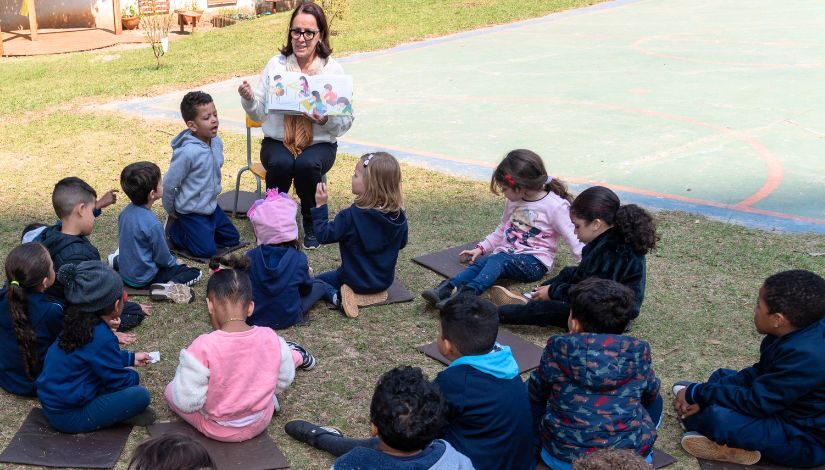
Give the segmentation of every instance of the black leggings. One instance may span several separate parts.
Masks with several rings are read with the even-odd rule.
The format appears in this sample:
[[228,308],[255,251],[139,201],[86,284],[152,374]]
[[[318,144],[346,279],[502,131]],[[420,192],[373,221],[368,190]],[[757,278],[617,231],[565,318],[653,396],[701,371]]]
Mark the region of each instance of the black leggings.
[[524,305],[504,305],[499,307],[498,311],[501,324],[538,325],[539,326],[553,326],[567,329],[567,322],[570,311],[570,303],[554,300],[548,301],[531,301]]
[[379,439],[376,437],[365,439],[357,439],[337,436],[330,434],[324,434],[317,437],[315,441],[314,446],[319,449],[329,453],[336,457],[343,455],[357,447],[365,447],[373,449],[378,449]]
[[323,142],[314,144],[305,149],[296,158],[284,147],[283,142],[267,137],[263,140],[260,154],[261,162],[267,170],[266,177],[266,189],[277,188],[281,192],[288,193],[294,179],[296,192],[301,202],[301,214],[305,220],[311,220],[310,210],[315,206],[315,193],[317,184],[322,181],[322,175],[326,174],[335,163],[337,151],[337,143],[329,143]]

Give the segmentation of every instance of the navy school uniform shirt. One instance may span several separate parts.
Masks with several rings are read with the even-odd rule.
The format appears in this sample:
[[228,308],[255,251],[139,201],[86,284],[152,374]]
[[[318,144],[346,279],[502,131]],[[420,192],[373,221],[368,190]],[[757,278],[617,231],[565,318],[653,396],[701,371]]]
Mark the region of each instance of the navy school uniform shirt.
[[301,296],[307,294],[311,288],[312,281],[309,275],[307,255],[294,248],[269,245],[261,245],[245,253],[252,260],[250,272],[255,304],[253,314],[246,320],[249,325],[265,326],[275,329],[284,329],[302,320]]
[[434,380],[448,403],[448,426],[443,436],[456,450],[470,458],[476,469],[502,470],[506,469],[521,470],[535,468],[536,460],[530,405],[526,386],[519,375],[518,366],[509,347],[497,344],[493,351],[484,355],[464,356],[452,362],[448,368],[438,374]]
[[363,469],[386,470],[474,470],[473,466],[468,458],[455,450],[448,442],[438,439],[433,441],[419,453],[411,456],[401,457],[387,454],[379,450],[366,447],[357,447],[337,459],[330,470],[358,470]]
[[[36,240],[45,246],[49,252],[54,265],[54,271],[58,272],[60,267],[66,264],[78,264],[84,261],[99,261],[101,257],[99,252],[86,236],[80,235],[66,235],[61,232],[61,225],[59,224],[44,229]],[[65,299],[62,284],[56,279],[54,283],[46,292],[48,296],[63,302]]]
[[825,318],[783,336],[766,335],[761,344],[759,362],[737,373],[718,382],[693,384],[688,387],[685,398],[690,404],[697,403],[703,408],[714,405],[733,410],[744,415],[760,418],[773,417],[809,432],[825,443]]
[[314,231],[320,243],[327,244],[338,242],[342,263],[339,276],[340,283],[348,285],[357,293],[373,293],[388,289],[393,283],[399,251],[406,246],[408,235],[407,217],[403,211],[396,213],[384,213],[375,209],[361,209],[354,205],[339,212],[333,221],[328,220],[328,208],[326,204],[312,209]]
[[[0,387],[10,393],[26,396],[36,396],[36,389],[35,378],[30,380],[26,374],[23,359],[17,341],[15,331],[8,307],[7,291],[4,287],[0,292]],[[63,307],[58,303],[49,301],[43,293],[33,293],[26,296],[28,311],[28,315],[35,333],[37,346],[35,353],[39,363],[42,366],[47,350],[61,332],[63,327]]]
[[91,341],[69,353],[65,352],[56,341],[49,347],[44,363],[43,369],[37,380],[37,394],[44,409],[51,412],[66,411],[82,407],[102,394],[121,390],[139,384],[139,377],[136,371],[127,367],[134,366],[134,355],[128,351],[119,349],[117,338],[105,322],[101,321],[93,327]]

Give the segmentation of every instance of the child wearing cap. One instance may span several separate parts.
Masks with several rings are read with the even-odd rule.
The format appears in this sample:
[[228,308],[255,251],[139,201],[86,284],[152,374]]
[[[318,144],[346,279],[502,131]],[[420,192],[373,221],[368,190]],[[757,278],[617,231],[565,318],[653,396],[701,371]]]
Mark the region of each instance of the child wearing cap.
[[149,409],[150,395],[147,389],[139,385],[139,375],[132,367],[146,366],[150,360],[148,352],[133,353],[119,349],[117,338],[106,322],[120,317],[125,300],[121,276],[100,261],[85,261],[78,264],[64,264],[56,274],[64,288],[65,297],[69,305],[65,316],[63,332],[47,351],[42,371],[37,380],[37,394],[47,419],[58,431],[69,433],[86,433],[126,421],[138,425],[149,425],[154,419],[154,413]]
[[250,275],[254,296],[254,313],[246,320],[249,325],[266,326],[275,329],[283,329],[303,321],[306,314],[330,287],[323,281],[310,276],[307,256],[300,250],[296,218],[297,204],[287,194],[278,192],[277,188],[268,190],[265,199],[257,201],[249,210],[247,214],[256,236],[258,246],[245,254],[251,261]]

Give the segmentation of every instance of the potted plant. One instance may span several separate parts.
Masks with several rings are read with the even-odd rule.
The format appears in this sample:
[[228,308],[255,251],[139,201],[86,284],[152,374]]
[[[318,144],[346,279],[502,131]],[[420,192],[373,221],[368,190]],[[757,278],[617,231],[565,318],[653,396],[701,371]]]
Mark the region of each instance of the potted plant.
[[136,29],[139,25],[140,21],[140,17],[137,10],[136,6],[133,4],[122,9],[121,15],[122,29],[127,30],[132,30]]

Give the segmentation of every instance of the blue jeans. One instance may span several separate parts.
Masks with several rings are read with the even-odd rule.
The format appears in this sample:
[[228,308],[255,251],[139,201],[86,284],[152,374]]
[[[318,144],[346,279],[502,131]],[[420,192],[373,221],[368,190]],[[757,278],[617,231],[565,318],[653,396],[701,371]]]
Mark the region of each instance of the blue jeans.
[[[793,425],[776,416],[766,417],[757,417],[745,415],[737,411],[716,405],[702,408],[698,413],[684,419],[683,423],[688,431],[696,431],[715,442],[738,448],[749,450],[759,450],[764,457],[776,463],[790,467],[810,467],[825,464],[825,443],[820,441],[808,431]],[[708,382],[718,382],[738,372],[727,369],[718,369],[709,377]]]
[[44,408],[43,412],[52,426],[60,432],[72,434],[90,432],[114,425],[139,414],[147,408],[151,400],[149,392],[144,386],[133,386],[118,391],[100,395],[82,407],[62,412],[53,412]]
[[535,256],[522,254],[496,253],[491,255],[481,257],[449,281],[453,286],[460,287],[465,286],[480,294],[492,287],[499,278],[504,278],[524,282],[534,282],[542,278],[548,270]]
[[219,248],[238,246],[240,242],[240,236],[236,228],[218,206],[211,215],[176,213],[176,218],[171,220],[169,224],[169,234],[173,244],[177,248],[185,250],[195,257],[206,258],[214,256]]

